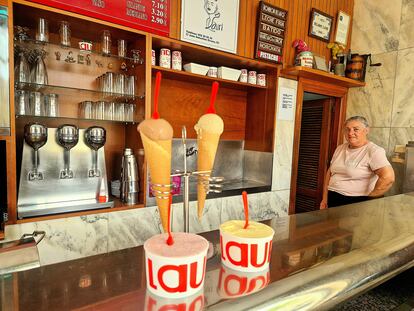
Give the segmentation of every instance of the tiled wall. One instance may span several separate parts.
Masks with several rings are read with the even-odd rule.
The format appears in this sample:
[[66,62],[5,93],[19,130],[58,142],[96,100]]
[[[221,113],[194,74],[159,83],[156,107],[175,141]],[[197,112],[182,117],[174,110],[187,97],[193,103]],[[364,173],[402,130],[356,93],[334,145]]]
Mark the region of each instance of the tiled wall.
[[[363,54],[372,53],[373,62],[382,62],[382,67],[367,67],[366,87],[358,89],[351,89],[349,93],[347,116],[362,115],[368,118],[371,125],[370,139],[375,143],[385,148],[390,159],[396,144],[404,145],[410,140],[414,140],[414,99],[412,92],[414,84],[414,0],[355,0],[351,47],[353,52]],[[402,193],[403,164],[393,164],[396,175],[396,181],[389,194]]]

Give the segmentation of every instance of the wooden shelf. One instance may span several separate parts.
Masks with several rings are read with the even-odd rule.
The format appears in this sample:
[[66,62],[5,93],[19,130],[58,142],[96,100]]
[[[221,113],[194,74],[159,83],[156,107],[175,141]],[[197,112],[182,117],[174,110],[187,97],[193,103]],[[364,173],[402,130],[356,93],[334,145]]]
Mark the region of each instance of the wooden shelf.
[[183,63],[195,62],[203,65],[220,67],[223,66],[233,67],[237,69],[243,69],[263,71],[264,73],[283,67],[279,64],[269,63],[236,55],[197,45],[169,38],[153,35],[152,38],[152,49],[156,50],[156,58],[159,59],[159,48],[169,48],[171,51],[176,50],[181,51],[182,55]]
[[323,71],[306,67],[298,66],[294,67],[289,67],[282,70],[281,73],[282,75],[293,76],[300,78],[304,78],[327,83],[338,85],[344,87],[350,88],[355,87],[364,87],[365,83],[363,82],[344,77],[336,75]]
[[98,214],[118,211],[134,209],[139,208],[145,208],[144,204],[126,205],[116,198],[110,197],[115,203],[114,208],[107,208],[92,210],[73,212],[43,216],[35,217],[31,217],[18,220],[17,219],[17,223],[23,223],[48,220],[65,218],[72,217],[89,215],[94,214]]
[[251,89],[266,89],[266,86],[262,86],[256,85],[235,81],[228,80],[224,79],[200,75],[184,71],[180,71],[161,67],[157,66],[152,66],[153,74],[157,71],[161,71],[164,77],[171,79],[183,81],[189,81],[202,84],[206,84],[211,85],[213,81],[218,81],[222,87],[227,87],[244,90]]
[[0,240],[3,240],[5,237],[5,235],[3,231],[0,231]]

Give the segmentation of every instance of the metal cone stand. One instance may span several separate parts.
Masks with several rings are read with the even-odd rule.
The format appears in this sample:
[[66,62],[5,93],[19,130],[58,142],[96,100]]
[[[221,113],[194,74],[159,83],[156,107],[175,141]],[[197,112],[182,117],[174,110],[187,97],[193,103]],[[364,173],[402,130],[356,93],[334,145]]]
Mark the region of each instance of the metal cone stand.
[[[182,131],[182,135],[184,170],[171,175],[171,177],[180,176],[184,179],[183,196],[183,214],[184,226],[183,231],[189,234],[190,228],[190,214],[189,205],[190,207],[189,199],[189,195],[190,177],[198,177],[198,183],[202,183],[205,188],[207,193],[220,193],[222,190],[223,177],[211,177],[211,171],[197,171],[189,172],[187,169],[187,159],[186,155],[187,143],[186,145],[187,133],[186,128],[187,127],[183,126]],[[153,184],[153,189],[152,191],[157,198],[164,199],[168,199],[169,191],[162,191],[154,189],[154,187],[170,187],[171,189],[171,184],[167,185]]]

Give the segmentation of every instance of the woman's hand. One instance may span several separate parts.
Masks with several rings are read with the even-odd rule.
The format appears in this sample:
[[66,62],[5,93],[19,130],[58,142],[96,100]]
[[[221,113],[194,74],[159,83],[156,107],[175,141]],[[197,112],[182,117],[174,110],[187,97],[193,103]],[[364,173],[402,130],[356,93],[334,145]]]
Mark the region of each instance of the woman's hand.
[[320,204],[320,209],[327,209],[328,207],[327,201],[326,200],[322,200]]

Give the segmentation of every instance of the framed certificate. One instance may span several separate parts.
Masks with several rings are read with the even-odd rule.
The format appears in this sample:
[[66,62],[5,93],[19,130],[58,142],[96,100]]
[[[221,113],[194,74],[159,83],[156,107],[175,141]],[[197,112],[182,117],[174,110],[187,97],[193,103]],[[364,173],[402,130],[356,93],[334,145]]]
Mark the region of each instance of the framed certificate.
[[309,28],[309,36],[313,37],[326,42],[329,42],[332,28],[333,21],[333,17],[327,14],[316,9],[312,8],[310,19]]
[[346,46],[347,42],[350,23],[350,16],[344,12],[339,10],[338,14],[336,28],[335,36],[334,40],[335,42],[343,45]]

